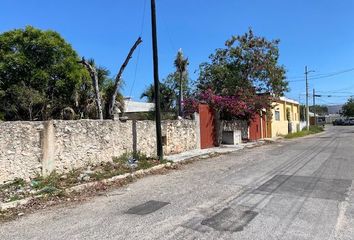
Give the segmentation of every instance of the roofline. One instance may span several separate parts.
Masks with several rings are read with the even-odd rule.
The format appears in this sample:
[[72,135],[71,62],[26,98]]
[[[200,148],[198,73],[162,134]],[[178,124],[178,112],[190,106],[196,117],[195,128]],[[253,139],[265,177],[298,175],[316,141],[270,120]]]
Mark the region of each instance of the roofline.
[[278,98],[281,102],[282,101],[295,104],[300,105],[300,103],[299,102],[289,98],[285,97],[280,97]]

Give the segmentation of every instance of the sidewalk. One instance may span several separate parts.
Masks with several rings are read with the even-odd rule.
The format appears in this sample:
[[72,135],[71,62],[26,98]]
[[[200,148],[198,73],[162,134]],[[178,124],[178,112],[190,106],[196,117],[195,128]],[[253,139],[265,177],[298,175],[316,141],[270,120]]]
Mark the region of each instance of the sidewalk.
[[213,154],[217,153],[220,154],[224,154],[234,152],[241,150],[245,148],[250,148],[264,144],[264,141],[259,141],[255,142],[243,143],[236,145],[221,145],[220,147],[216,147],[204,149],[196,149],[184,152],[177,154],[166,156],[165,155],[165,159],[176,163],[183,161],[184,161],[197,157],[203,158],[204,157],[206,158]]

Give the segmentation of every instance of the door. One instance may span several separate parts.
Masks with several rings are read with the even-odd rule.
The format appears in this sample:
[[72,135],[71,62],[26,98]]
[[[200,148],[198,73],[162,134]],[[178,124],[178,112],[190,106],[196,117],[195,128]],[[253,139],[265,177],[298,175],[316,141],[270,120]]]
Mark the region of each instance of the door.
[[261,119],[259,115],[260,114],[256,114],[251,120],[249,127],[249,140],[254,141],[259,140],[261,137],[261,126],[260,128]]
[[212,108],[205,104],[200,104],[199,106],[200,126],[200,133],[201,149],[210,148],[215,146],[215,127],[214,112]]
[[268,120],[266,126],[267,124],[267,138],[272,138],[272,120]]

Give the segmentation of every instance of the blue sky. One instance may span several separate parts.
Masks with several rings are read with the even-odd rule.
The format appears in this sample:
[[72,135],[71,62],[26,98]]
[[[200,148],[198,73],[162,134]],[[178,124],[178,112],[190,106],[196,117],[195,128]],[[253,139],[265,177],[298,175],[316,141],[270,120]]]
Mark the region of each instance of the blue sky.
[[[251,26],[256,34],[271,39],[280,39],[280,63],[286,67],[291,89],[287,96],[304,103],[305,84],[302,80],[305,65],[316,72],[312,75],[332,73],[354,68],[354,0],[330,0],[217,0],[156,0],[157,8],[158,34],[160,66],[160,80],[173,70],[173,60],[180,47],[190,61],[189,71],[192,79],[197,79],[199,64],[208,60],[208,56],[217,48],[224,46],[224,42],[233,35],[242,34]],[[153,82],[150,19],[150,0],[88,0],[84,1],[74,0],[25,0],[2,0],[0,11],[0,32],[31,25],[43,29],[51,29],[59,32],[81,56],[94,58],[98,64],[108,68],[112,75],[116,74],[130,47],[139,35],[142,35],[143,43],[135,54],[124,74],[125,85],[123,90],[124,94],[138,100],[141,93],[147,85]],[[326,78],[310,80],[310,88],[316,88],[319,94],[332,95],[332,97],[320,97],[317,101],[322,104],[332,104],[344,102],[349,95],[354,95],[354,71]]]

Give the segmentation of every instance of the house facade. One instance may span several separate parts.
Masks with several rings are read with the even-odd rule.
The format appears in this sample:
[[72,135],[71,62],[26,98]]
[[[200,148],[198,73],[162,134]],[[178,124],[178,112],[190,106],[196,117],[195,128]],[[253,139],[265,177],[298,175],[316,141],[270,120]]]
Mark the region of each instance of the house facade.
[[272,108],[267,112],[263,111],[256,115],[252,118],[249,126],[248,137],[249,140],[253,141],[266,138],[273,138],[279,136],[286,135],[290,133],[299,131],[300,127],[300,106],[298,102],[284,97],[280,97],[272,103]]
[[296,132],[300,130],[300,107],[299,102],[285,97],[281,97],[272,103],[271,114],[268,114],[267,123],[267,137],[270,138],[288,134],[289,133]]

